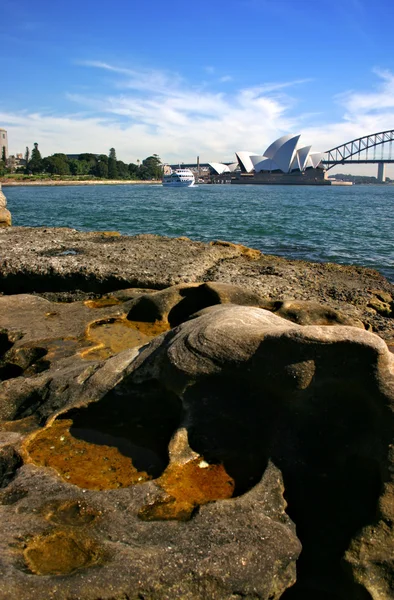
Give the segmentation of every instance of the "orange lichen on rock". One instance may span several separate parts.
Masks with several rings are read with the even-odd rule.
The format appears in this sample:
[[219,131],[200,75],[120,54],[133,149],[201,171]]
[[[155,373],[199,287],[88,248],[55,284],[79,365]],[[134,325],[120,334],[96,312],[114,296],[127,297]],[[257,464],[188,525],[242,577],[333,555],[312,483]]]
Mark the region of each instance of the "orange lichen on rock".
[[40,535],[35,537],[29,541],[23,553],[26,564],[29,570],[36,575],[67,575],[81,568],[88,568],[103,561],[104,554],[97,542],[83,535],[73,532],[60,530],[53,533]]
[[170,326],[165,322],[153,322],[155,323],[130,321],[125,318],[109,319],[93,322],[87,329],[86,337],[92,342],[96,344],[94,347],[84,350],[81,354],[83,358],[92,359],[106,359],[123,350],[140,346],[148,342],[153,338],[165,331],[169,330]]
[[85,300],[84,305],[91,309],[102,308],[117,305],[122,304],[122,301],[117,298],[113,297],[104,297],[93,300]]
[[197,506],[216,500],[232,498],[235,486],[234,481],[227,473],[223,465],[219,464],[209,464],[199,457],[182,464],[171,464],[156,481],[165,494],[142,508],[138,516],[144,520],[188,520]]
[[80,527],[89,525],[95,521],[102,513],[95,510],[85,502],[80,500],[70,500],[62,501],[57,500],[43,506],[41,510],[44,517],[49,521],[65,526]]
[[115,447],[102,444],[94,444],[75,437],[71,434],[70,429],[73,423],[70,419],[54,420],[53,424],[42,430],[29,440],[25,449],[28,455],[28,460],[37,465],[54,468],[62,478],[71,483],[83,488],[98,490],[121,488],[152,479],[145,471],[138,471],[133,465],[131,458],[125,456]]
[[39,429],[39,420],[36,415],[32,415],[24,418],[11,421],[6,421],[0,422],[0,431],[7,431],[20,433],[24,434],[28,434],[38,429]]
[[210,242],[210,245],[227,247],[237,249],[242,255],[251,260],[258,260],[262,255],[260,251],[256,249],[250,248],[241,244],[233,244],[235,243],[219,240]]

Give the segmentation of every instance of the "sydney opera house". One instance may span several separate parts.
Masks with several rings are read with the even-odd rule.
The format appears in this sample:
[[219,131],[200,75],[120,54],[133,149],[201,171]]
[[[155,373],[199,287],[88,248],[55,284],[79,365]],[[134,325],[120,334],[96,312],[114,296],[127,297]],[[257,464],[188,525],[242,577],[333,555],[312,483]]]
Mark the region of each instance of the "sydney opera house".
[[311,152],[311,146],[303,146],[299,145],[300,135],[286,135],[276,140],[267,148],[263,154],[257,154],[245,151],[236,152],[237,162],[232,164],[208,163],[215,174],[225,176],[231,179],[231,183],[248,184],[290,184],[313,185],[330,185],[330,181],[326,179],[326,172],[322,164],[323,154],[318,152]]

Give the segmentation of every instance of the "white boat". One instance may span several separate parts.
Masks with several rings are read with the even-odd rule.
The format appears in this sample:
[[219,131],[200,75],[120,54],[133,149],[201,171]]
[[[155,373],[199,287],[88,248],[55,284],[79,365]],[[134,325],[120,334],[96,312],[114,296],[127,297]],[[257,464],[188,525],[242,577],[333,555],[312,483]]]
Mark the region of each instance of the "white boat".
[[169,174],[163,176],[162,185],[166,187],[189,187],[194,186],[195,182],[194,176],[191,170],[186,168],[179,168]]

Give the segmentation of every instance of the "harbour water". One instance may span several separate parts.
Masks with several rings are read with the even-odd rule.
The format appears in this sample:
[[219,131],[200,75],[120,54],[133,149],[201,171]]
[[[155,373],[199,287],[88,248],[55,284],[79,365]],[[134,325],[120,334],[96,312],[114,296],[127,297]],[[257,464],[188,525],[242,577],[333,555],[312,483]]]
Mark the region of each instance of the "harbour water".
[[265,253],[312,261],[359,265],[376,269],[394,283],[394,186],[367,186],[333,187],[200,185],[194,188],[182,189],[150,185],[112,185],[104,186],[4,187],[14,226],[29,226],[68,227],[84,230],[116,230],[123,234],[151,233],[175,237],[186,236],[194,240],[207,241],[218,239],[239,243],[258,249]]

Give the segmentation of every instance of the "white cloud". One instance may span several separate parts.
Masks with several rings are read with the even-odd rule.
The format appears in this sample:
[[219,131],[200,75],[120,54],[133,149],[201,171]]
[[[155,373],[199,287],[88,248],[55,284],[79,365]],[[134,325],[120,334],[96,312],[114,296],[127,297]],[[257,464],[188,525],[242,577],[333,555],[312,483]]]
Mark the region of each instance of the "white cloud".
[[244,149],[260,152],[277,137],[286,133],[302,133],[302,141],[306,144],[311,143],[315,150],[325,150],[360,136],[394,127],[394,75],[388,71],[375,71],[378,83],[375,90],[346,92],[335,99],[343,111],[343,118],[335,122],[322,122],[317,125],[307,125],[324,116],[314,113],[291,116],[297,101],[284,94],[283,90],[309,80],[263,84],[228,92],[214,92],[206,88],[190,85],[178,75],[155,70],[139,70],[113,66],[104,62],[90,61],[83,64],[89,67],[114,73],[115,80],[109,93],[95,96],[68,93],[67,98],[82,109],[61,115],[22,112],[18,113],[6,112],[0,113],[0,123],[9,130],[9,147],[12,153],[24,151],[25,146],[37,141],[43,155],[59,152],[75,153],[84,152],[107,153],[110,147],[116,148],[118,158],[128,162],[156,153],[167,162],[192,161],[198,154],[203,162],[233,160],[235,151]]
[[378,111],[384,111],[388,109],[394,109],[394,74],[387,70],[374,69],[374,73],[381,79],[380,83],[374,91],[370,92],[348,92],[343,94],[338,97],[338,101],[345,106],[350,116],[354,114],[366,115],[366,114]]

